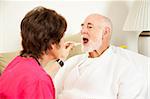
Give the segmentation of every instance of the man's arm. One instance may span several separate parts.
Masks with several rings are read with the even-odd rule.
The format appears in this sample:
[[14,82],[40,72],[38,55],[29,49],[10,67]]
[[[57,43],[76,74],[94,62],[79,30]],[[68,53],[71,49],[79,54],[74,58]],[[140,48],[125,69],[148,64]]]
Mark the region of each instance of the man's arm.
[[136,69],[136,66],[133,66],[135,65],[129,62],[125,62],[124,64],[121,64],[125,66],[125,68],[123,72],[120,77],[119,86],[118,95],[118,99],[145,99],[146,93],[146,79],[144,79],[145,77],[144,78],[144,73],[140,72]]
[[55,78],[54,76],[54,83],[56,91],[56,96],[57,96],[62,93],[64,86],[64,82],[66,78],[69,74],[72,69],[76,66],[81,59],[81,56],[83,55],[77,55],[75,56],[70,58],[66,61],[65,62],[63,67],[59,69],[58,73],[57,71]]

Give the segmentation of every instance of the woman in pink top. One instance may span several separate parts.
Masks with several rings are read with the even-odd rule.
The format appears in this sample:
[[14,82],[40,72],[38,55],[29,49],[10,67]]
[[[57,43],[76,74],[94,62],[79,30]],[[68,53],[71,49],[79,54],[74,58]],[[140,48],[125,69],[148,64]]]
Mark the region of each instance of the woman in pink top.
[[22,45],[23,49],[21,52],[20,56],[18,56],[8,64],[8,65],[0,77],[0,99],[55,99],[55,90],[51,77],[43,70],[42,66],[46,65],[50,60],[56,60],[62,56],[60,53],[62,53],[62,49],[68,50],[67,49],[64,44],[63,37],[66,30],[67,25],[66,21],[63,17],[53,10],[42,7],[37,7],[26,14],[21,23],[21,27]]

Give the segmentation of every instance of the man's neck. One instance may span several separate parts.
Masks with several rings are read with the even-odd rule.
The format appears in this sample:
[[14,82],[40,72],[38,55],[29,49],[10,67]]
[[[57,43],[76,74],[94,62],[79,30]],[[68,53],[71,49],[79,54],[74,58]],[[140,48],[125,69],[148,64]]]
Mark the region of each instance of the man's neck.
[[91,52],[89,52],[89,56],[87,57],[91,58],[95,58],[100,56],[110,47],[108,46],[104,47],[102,47],[98,50],[95,50]]

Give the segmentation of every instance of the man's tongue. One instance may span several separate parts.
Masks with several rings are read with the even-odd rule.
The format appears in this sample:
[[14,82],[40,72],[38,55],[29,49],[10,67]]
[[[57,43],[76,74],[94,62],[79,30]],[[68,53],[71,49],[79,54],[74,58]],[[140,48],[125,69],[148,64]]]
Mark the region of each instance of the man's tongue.
[[89,39],[88,41],[88,38],[83,37],[83,42],[84,44],[88,43]]

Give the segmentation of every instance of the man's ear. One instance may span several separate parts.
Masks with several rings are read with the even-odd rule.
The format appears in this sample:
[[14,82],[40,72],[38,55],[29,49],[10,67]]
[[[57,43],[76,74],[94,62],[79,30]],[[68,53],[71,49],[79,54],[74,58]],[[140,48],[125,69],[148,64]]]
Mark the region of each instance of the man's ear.
[[109,27],[105,27],[103,33],[102,37],[103,39],[109,37],[110,33],[110,28]]

